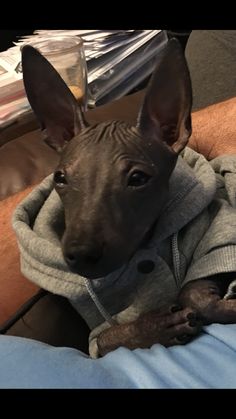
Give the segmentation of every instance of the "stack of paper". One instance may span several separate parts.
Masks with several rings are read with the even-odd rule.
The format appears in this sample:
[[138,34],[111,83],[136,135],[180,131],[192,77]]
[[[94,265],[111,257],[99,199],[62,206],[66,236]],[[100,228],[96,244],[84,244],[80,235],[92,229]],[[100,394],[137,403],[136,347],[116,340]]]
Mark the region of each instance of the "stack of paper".
[[91,107],[97,106],[119,98],[127,93],[150,75],[153,70],[155,63],[155,58],[167,41],[167,36],[165,31],[157,30],[111,30],[107,31],[97,30],[36,30],[32,36],[27,36],[20,39],[15,46],[4,52],[0,53],[0,126],[7,125],[24,113],[29,111],[30,107],[25,95],[22,79],[20,46],[35,40],[61,35],[80,36],[83,40],[88,72],[88,106]]
[[19,54],[12,56],[10,55],[8,56],[3,53],[0,56],[0,126],[4,126],[13,120],[19,115],[23,113],[24,111],[29,110],[29,105],[26,99],[25,94],[22,78],[22,73],[18,72],[17,65],[19,61]]

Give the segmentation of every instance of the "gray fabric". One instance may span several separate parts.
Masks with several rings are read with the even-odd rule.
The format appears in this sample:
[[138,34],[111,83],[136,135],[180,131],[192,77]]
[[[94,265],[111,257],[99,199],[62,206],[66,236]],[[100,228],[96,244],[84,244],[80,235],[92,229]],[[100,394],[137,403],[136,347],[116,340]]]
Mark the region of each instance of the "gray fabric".
[[192,30],[186,46],[185,53],[189,68],[192,82],[193,96],[193,111],[227,99],[236,96],[236,30]]
[[[99,301],[115,320],[120,323],[136,319],[141,312],[163,307],[175,299],[181,287],[187,282],[219,273],[236,271],[236,212],[235,208],[236,186],[236,156],[223,156],[209,162],[202,156],[187,147],[179,158],[175,169],[171,177],[168,200],[158,220],[153,237],[145,248],[140,248],[127,265],[114,272],[106,277],[91,281],[93,289]],[[70,272],[62,256],[60,241],[64,226],[63,221],[63,210],[59,197],[53,189],[52,175],[50,175],[17,207],[13,217],[13,227],[17,235],[21,256],[21,268],[24,275],[41,287],[57,294],[67,297],[75,308],[83,317],[92,331],[90,335],[90,355],[97,357],[96,337],[101,330],[109,326],[88,293],[84,278]],[[138,262],[151,259],[155,264],[155,269],[149,274],[141,274],[137,268]]]

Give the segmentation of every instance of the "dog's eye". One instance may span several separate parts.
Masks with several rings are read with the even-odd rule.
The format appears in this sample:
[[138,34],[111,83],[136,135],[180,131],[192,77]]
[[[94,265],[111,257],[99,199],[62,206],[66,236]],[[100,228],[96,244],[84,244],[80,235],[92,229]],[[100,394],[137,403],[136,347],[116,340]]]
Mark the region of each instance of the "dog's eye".
[[130,176],[128,180],[128,186],[133,187],[140,187],[144,185],[150,180],[151,176],[141,171],[137,171],[139,170],[135,171],[130,175]]
[[67,184],[67,179],[66,181],[65,173],[62,171],[59,170],[54,173],[54,181],[58,187],[62,187]]

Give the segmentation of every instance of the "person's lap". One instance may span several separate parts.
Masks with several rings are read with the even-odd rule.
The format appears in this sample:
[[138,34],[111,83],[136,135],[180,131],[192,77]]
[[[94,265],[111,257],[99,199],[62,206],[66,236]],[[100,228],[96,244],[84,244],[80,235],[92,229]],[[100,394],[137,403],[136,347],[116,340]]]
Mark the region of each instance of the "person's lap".
[[151,388],[162,389],[183,388],[187,389],[212,388],[236,388],[236,325],[223,325],[215,324],[205,328],[204,332],[193,341],[185,346],[177,346],[166,348],[158,344],[149,349],[139,349],[132,351],[124,348],[120,348],[102,358],[94,360],[75,349],[53,347],[30,339],[8,336],[0,336],[0,388],[118,388]]

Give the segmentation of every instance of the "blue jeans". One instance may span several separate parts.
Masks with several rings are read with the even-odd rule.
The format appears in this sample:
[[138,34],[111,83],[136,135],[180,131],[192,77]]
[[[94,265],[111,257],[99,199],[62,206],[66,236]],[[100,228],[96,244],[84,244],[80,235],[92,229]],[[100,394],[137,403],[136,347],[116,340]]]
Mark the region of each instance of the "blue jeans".
[[97,360],[92,359],[75,349],[60,347],[53,347],[39,342],[24,338],[0,335],[0,388],[100,388],[104,389],[111,388],[147,388],[166,389],[181,388],[188,389],[211,388],[236,388],[236,325],[224,325],[214,324],[204,328],[204,332],[193,341],[185,346],[177,346],[166,348],[158,344],[154,345],[151,349],[139,349],[132,351],[125,348],[120,348]]

